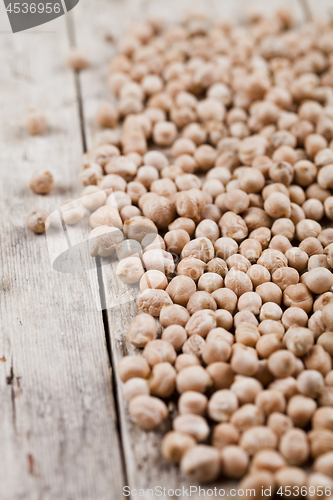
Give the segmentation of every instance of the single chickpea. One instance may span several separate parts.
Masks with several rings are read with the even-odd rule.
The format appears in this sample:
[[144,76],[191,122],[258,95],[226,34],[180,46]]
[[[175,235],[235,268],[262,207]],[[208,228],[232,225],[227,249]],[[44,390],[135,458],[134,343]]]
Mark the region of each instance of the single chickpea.
[[285,350],[279,350],[281,351],[276,351],[271,354],[268,359],[268,367],[270,372],[277,378],[283,378],[292,375],[295,370],[296,366],[295,355],[294,357],[293,353]]
[[205,273],[199,278],[198,285],[198,290],[203,291],[207,291],[205,292],[211,293],[218,289],[223,287],[223,279],[219,274],[208,272],[209,273]]
[[307,313],[311,312],[313,304],[313,298],[306,285],[302,283],[298,283],[300,284],[286,286],[288,287],[283,291],[283,302],[285,306],[290,307],[299,307],[303,309]]
[[282,337],[284,336],[279,333],[270,333],[264,335],[260,337],[256,344],[256,348],[258,355],[262,358],[266,359],[270,357],[270,355],[277,351],[282,349],[283,347]]
[[235,373],[246,376],[250,376],[255,374],[258,369],[258,359],[256,351],[252,348],[241,344],[234,344],[232,350],[231,367]]
[[123,241],[116,246],[116,252],[118,260],[121,260],[125,258],[133,256],[140,257],[142,253],[142,249],[140,243],[135,240],[128,239]]
[[231,389],[236,395],[240,404],[242,405],[245,404],[254,403],[255,398],[257,394],[263,390],[262,384],[257,380],[253,378],[245,376],[240,375],[236,375],[234,383],[231,385]]
[[262,300],[260,296],[254,292],[247,292],[245,293],[239,297],[238,304],[238,309],[239,311],[243,310],[247,310],[251,312],[255,315],[258,315],[262,305]]
[[84,186],[88,186],[100,184],[103,178],[103,171],[102,167],[98,164],[95,163],[85,168],[80,172],[79,176],[80,180]]
[[215,390],[225,389],[230,387],[233,382],[234,378],[234,373],[229,364],[224,362],[216,362],[207,366],[206,370],[210,375],[212,380],[212,384]]
[[249,196],[243,191],[239,189],[235,189],[225,194],[224,202],[228,210],[230,210],[235,213],[239,214],[243,212],[248,208],[250,203]]
[[313,220],[309,219],[305,219],[296,224],[296,235],[299,241],[303,242],[302,241],[308,238],[317,238],[320,233],[322,229],[320,224],[317,222]]
[[119,116],[117,108],[110,102],[103,102],[98,108],[96,114],[96,120],[98,124],[102,127],[115,127],[117,124]]
[[289,248],[293,248],[288,238],[282,235],[275,235],[271,240],[269,246],[269,248],[275,249],[281,251],[279,252],[285,253]]
[[162,152],[158,151],[151,150],[145,154],[143,158],[144,162],[144,165],[148,165],[152,166],[159,171],[160,171],[169,164],[167,157]]
[[[229,237],[233,239],[237,242],[241,242],[248,234],[248,228],[245,221],[238,215],[233,212],[229,211],[224,214],[220,220],[219,223],[223,237]],[[253,206],[249,211],[254,209]],[[217,254],[222,258],[222,255]],[[259,208],[254,210],[260,210]],[[218,239],[216,243],[219,241]]]
[[[333,429],[333,408],[329,407],[319,407],[315,412],[312,419],[312,425],[313,429],[324,429],[332,431]],[[326,375],[325,381],[327,380],[327,376]]]
[[308,322],[308,316],[306,312],[302,309],[298,307],[290,307],[284,311],[281,321],[286,330],[288,330],[291,326],[296,325],[302,327],[306,327]]
[[287,413],[297,427],[304,427],[310,422],[313,415],[317,407],[316,402],[312,398],[306,397],[302,395],[295,395],[290,398],[288,402],[287,409]]
[[252,291],[253,289],[252,281],[248,275],[241,271],[231,269],[227,274],[225,278],[225,287],[231,290],[239,297],[246,292]]
[[190,241],[190,237],[188,233],[183,229],[176,229],[178,230],[173,230],[166,233],[164,237],[164,240],[166,244],[167,249],[171,252],[179,255],[182,251],[185,245]]
[[260,321],[269,320],[273,320],[277,321],[281,319],[283,314],[282,310],[279,305],[273,302],[267,302],[261,306],[260,311],[260,315],[259,317]]
[[263,251],[264,250],[268,247],[271,237],[271,231],[269,228],[265,227],[261,227],[252,231],[249,235],[249,239],[253,239],[258,241],[261,245]]
[[301,272],[305,270],[307,266],[309,257],[307,253],[298,247],[292,247],[286,251],[285,256],[287,257],[289,266],[295,269],[299,272]]
[[202,220],[198,225],[195,232],[196,239],[201,238],[208,238],[213,244],[217,241],[220,236],[220,231],[218,226],[217,223],[212,220]]
[[135,180],[136,182],[140,182],[145,188],[149,189],[151,185],[154,181],[158,180],[159,176],[158,171],[154,166],[146,165],[142,165],[144,166],[139,167],[137,171],[137,174]]
[[167,341],[173,345],[176,351],[181,351],[182,347],[187,339],[187,334],[185,330],[182,326],[178,325],[171,325],[164,329],[162,334],[161,339]]
[[27,131],[31,135],[38,135],[43,134],[47,130],[48,126],[48,122],[46,116],[41,111],[35,110],[29,110],[26,114],[24,121],[24,125]]
[[291,419],[288,416],[278,412],[272,412],[268,417],[267,422],[267,426],[271,428],[278,436],[280,438],[281,438],[283,434],[284,434],[293,427],[293,423]]
[[324,207],[321,201],[317,199],[313,198],[309,198],[311,199],[306,200],[302,205],[305,215],[307,219],[311,219],[315,221],[320,221],[322,218],[324,214]]
[[301,372],[297,378],[297,386],[300,393],[311,398],[317,398],[321,391],[324,386],[324,379],[321,373],[314,370],[305,370]]
[[215,340],[207,340],[203,347],[201,355],[204,362],[208,365],[215,362],[223,362],[227,361],[230,357],[231,351],[231,347],[226,341],[217,339]]
[[251,470],[259,471],[264,470],[274,473],[282,468],[286,467],[286,462],[280,453],[274,450],[262,450],[257,453],[253,457]]
[[261,298],[263,303],[270,302],[274,302],[279,305],[281,304],[282,296],[282,292],[279,286],[274,283],[268,282],[266,282],[256,287],[256,292]]
[[162,326],[162,327],[166,328],[172,325],[180,325],[184,328],[190,318],[189,312],[182,306],[175,304],[167,305],[163,306],[160,313],[159,320]]
[[233,324],[233,317],[229,311],[225,310],[217,309],[219,310],[215,311],[215,316],[217,327],[220,327],[229,330],[232,328]]
[[161,398],[165,398],[169,397],[173,393],[175,389],[176,375],[176,371],[170,363],[166,362],[162,362],[154,365],[148,380],[150,391],[153,396],[157,396]]
[[253,313],[247,310],[243,310],[237,312],[234,317],[234,324],[235,328],[241,327],[242,323],[248,323],[254,326],[254,327],[258,327],[258,321],[257,319]]
[[128,401],[139,395],[149,395],[150,393],[148,382],[146,379],[140,378],[131,378],[124,384],[123,388],[123,392],[125,400]]
[[80,201],[84,207],[92,212],[104,205],[107,198],[106,192],[101,190],[98,186],[90,185],[85,187],[81,193],[80,197]]
[[129,413],[132,421],[141,428],[148,431],[154,429],[160,425],[162,421],[166,419],[168,415],[168,411],[167,407],[163,401],[158,398],[146,395],[138,395],[132,399],[129,403]]
[[310,454],[310,448],[307,436],[305,432],[301,429],[291,429],[282,435],[279,446],[279,450],[282,455],[287,461],[289,465],[299,466],[304,464],[307,460]]
[[40,234],[45,232],[48,228],[50,223],[48,219],[49,215],[48,212],[42,209],[37,209],[37,210],[31,213],[27,218],[27,225],[30,230],[37,234]]
[[187,391],[194,391],[202,393],[205,393],[208,388],[212,385],[212,379],[208,372],[201,366],[194,365],[185,367],[180,370],[177,375],[176,382],[177,391],[181,394]]
[[324,349],[321,345],[314,345],[308,352],[305,358],[304,357],[304,362],[306,369],[315,370],[319,371],[324,377],[332,368],[332,361],[330,355]]
[[220,459],[218,450],[211,446],[203,445],[199,445],[190,448],[182,457],[180,465],[181,471],[188,476],[189,476],[190,480],[194,480],[203,483],[208,483],[214,480],[218,477],[220,470]]
[[164,437],[162,441],[161,448],[161,452],[163,457],[168,460],[174,463],[178,464],[183,456],[188,450],[196,445],[196,442],[194,438],[186,433],[174,431],[169,431]]
[[[79,200],[72,200],[62,205],[61,210],[61,214],[65,224],[72,225],[76,224],[81,221],[84,217],[86,213],[85,209]],[[117,241],[120,242],[121,240]]]
[[198,291],[193,294],[190,298],[187,304],[187,309],[192,316],[194,313],[204,309],[210,309],[214,311],[218,308],[213,297],[208,292],[202,291]]
[[321,168],[318,173],[317,180],[318,183],[321,188],[326,189],[332,189],[333,187],[332,165],[333,164],[330,164]]
[[208,400],[205,395],[198,392],[192,391],[187,391],[180,396],[178,403],[178,409],[180,414],[194,414],[204,416],[207,410]]
[[200,216],[206,205],[204,195],[201,190],[195,189],[189,189],[191,190],[181,192],[177,195],[175,203],[176,203],[176,209],[179,215],[182,217],[190,218],[196,220],[200,220]]
[[294,377],[292,376],[274,380],[268,385],[269,390],[270,389],[276,389],[282,392],[287,399],[298,393],[297,387],[297,383]]
[[231,418],[231,422],[241,433],[249,429],[249,428],[264,424],[265,416],[262,410],[257,406],[253,404],[244,404],[232,414]]
[[274,192],[269,195],[264,204],[264,208],[268,215],[274,218],[286,217],[289,218],[291,214],[291,210],[290,201],[289,197],[282,193]]
[[144,236],[142,240],[141,241],[141,245],[144,253],[145,252],[152,250],[165,250],[165,246],[163,238],[159,235],[154,232],[151,232]]
[[176,352],[173,346],[169,343],[160,339],[152,340],[147,343],[143,351],[143,356],[152,367],[158,363],[163,363],[165,362],[173,364],[176,358]]
[[163,273],[170,274],[174,272],[175,266],[172,255],[168,252],[161,249],[149,249],[144,251],[142,258],[144,265],[147,270],[158,270]]
[[[143,275],[144,271],[140,257],[132,256],[134,257],[127,257],[121,260],[117,266],[116,270],[116,274],[119,279],[124,283],[131,284],[139,282]],[[104,230],[104,226],[100,226],[92,231],[99,231]],[[102,239],[105,235],[105,233],[102,233]],[[91,252],[97,252],[94,248]],[[98,249],[99,254],[102,252]]]
[[184,368],[191,366],[197,366],[202,364],[196,355],[183,353],[178,355],[175,362],[175,366],[177,373],[183,369]]
[[259,331],[261,335],[266,335],[272,333],[278,333],[282,335],[284,334],[285,330],[281,322],[268,319],[269,320],[262,320],[259,326]]
[[270,282],[271,278],[271,276],[269,270],[265,267],[264,266],[255,264],[256,265],[253,265],[248,269],[247,274],[250,278],[253,284],[253,287],[256,288],[260,285],[264,284],[262,283]]
[[124,356],[119,362],[117,366],[117,370],[120,378],[124,383],[133,378],[141,378],[145,379],[149,376],[150,372],[150,368],[147,362],[144,358],[137,356]]
[[237,398],[233,392],[229,390],[226,389],[215,392],[211,397],[208,403],[208,414],[213,421],[221,422],[225,422],[229,420],[230,416],[238,407],[238,402]]
[[150,270],[146,272],[145,272],[143,276],[141,277],[139,285],[141,293],[142,292],[148,288],[155,289],[160,289],[165,290],[168,285],[168,282],[166,276],[161,271],[155,270]]
[[218,308],[227,310],[229,313],[233,314],[236,308],[237,302],[237,297],[236,293],[232,290],[227,288],[220,288],[212,293],[212,297],[213,297],[218,307]]
[[159,146],[166,147],[172,145],[175,140],[177,136],[177,130],[176,125],[172,122],[163,121],[159,121],[154,125],[153,132],[153,139],[155,143]]
[[232,445],[238,444],[240,434],[237,428],[233,424],[227,423],[221,423],[215,426],[214,426],[212,438],[212,445],[217,449],[221,450],[227,446]]
[[169,231],[177,230],[178,229],[182,229],[186,231],[189,235],[190,237],[194,234],[195,228],[195,222],[191,219],[183,217],[180,217],[176,219],[168,226]]
[[330,430],[324,429],[314,429],[308,433],[308,438],[310,442],[311,456],[314,459],[321,455],[323,455],[328,452],[332,451],[333,447],[333,434]]
[[249,464],[249,459],[248,455],[240,446],[232,445],[228,445],[222,449],[220,453],[221,467],[222,472],[226,477],[235,478],[239,478],[244,476],[247,471]]
[[188,276],[183,275],[181,276],[177,276],[173,278],[167,287],[166,291],[169,295],[174,303],[184,306],[186,306],[190,297],[196,292],[196,286],[194,281]]
[[258,240],[250,238],[248,238],[241,243],[239,249],[240,254],[244,257],[248,259],[252,264],[257,262],[262,252],[262,248],[261,244]]
[[45,170],[36,170],[30,179],[29,186],[32,191],[37,194],[47,194],[51,192],[55,185],[53,175],[49,171]]
[[189,336],[195,335],[199,335],[204,338],[205,338],[212,329],[216,327],[216,322],[215,315],[213,311],[209,309],[202,309],[204,310],[199,310],[195,312],[187,322],[185,327],[186,331]]
[[[118,228],[106,226],[102,225],[97,227],[91,231],[88,238],[89,252],[92,257],[99,255],[103,257],[107,257],[112,255],[115,253],[117,245],[123,241],[124,237],[123,233]],[[143,268],[140,259],[138,259],[139,263],[136,261],[131,262],[136,269],[139,265],[139,269]],[[133,276],[137,273],[134,271]]]
[[280,268],[275,271],[272,275],[272,281],[281,288],[283,292],[288,286],[297,284],[299,281],[299,275],[297,270],[292,268],[284,267],[286,268]]
[[317,254],[310,257],[308,263],[308,271],[310,271],[314,269],[322,267],[327,269],[331,268],[330,267],[327,261],[327,256],[323,254]]
[[284,336],[284,343],[288,350],[292,352],[296,356],[303,356],[311,351],[314,341],[313,333],[307,328],[301,327],[294,324],[288,330]]
[[[329,196],[325,201],[324,204],[324,208],[326,217],[330,220],[333,220],[333,196]],[[318,219],[315,220],[319,220],[319,217]]]
[[201,260],[194,257],[190,257],[186,258],[183,258],[177,266],[177,270],[178,274],[182,276],[186,276],[190,278],[196,282],[202,275],[206,267],[206,263]]
[[157,337],[157,326],[156,322],[154,318],[148,314],[143,313],[135,317],[128,331],[127,335],[128,339],[135,347],[142,348],[150,341]]
[[298,467],[293,467],[287,466],[289,467],[284,467],[275,472],[275,480],[278,488],[282,487],[283,488],[289,487],[294,488],[299,488],[306,487],[307,481],[307,476],[306,472],[302,469]]
[[311,134],[307,135],[304,142],[305,148],[306,153],[311,157],[314,158],[319,151],[326,148],[328,144],[327,145],[327,140],[322,136],[319,134]]
[[[164,305],[171,305],[172,303],[170,297],[166,291],[158,289],[146,289],[138,296],[137,301],[137,307],[141,310],[153,316],[159,316],[161,310]],[[142,276],[144,272],[140,275]]]
[[305,283],[308,288],[315,294],[319,294],[330,291],[330,290],[333,285],[333,276],[330,270],[323,267],[319,267],[312,270],[308,272],[305,279]]
[[268,427],[262,426],[253,426],[244,432],[241,437],[240,442],[240,446],[251,456],[259,451],[264,448],[269,448],[276,449],[278,444],[278,440],[277,436],[274,431]]
[[240,254],[236,254],[229,257],[226,262],[229,269],[238,270],[243,272],[246,273],[249,268],[250,268],[251,264],[249,260],[247,258]]
[[332,332],[323,332],[319,337],[317,341],[317,344],[323,347],[326,352],[328,352],[331,356],[333,355],[332,338]]

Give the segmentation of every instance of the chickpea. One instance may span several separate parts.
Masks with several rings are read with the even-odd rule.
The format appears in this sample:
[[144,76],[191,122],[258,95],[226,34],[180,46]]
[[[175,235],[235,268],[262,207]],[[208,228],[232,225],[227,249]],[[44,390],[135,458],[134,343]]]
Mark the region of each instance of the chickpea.
[[215,316],[217,327],[220,327],[224,329],[229,330],[232,328],[233,324],[233,317],[229,311],[225,310],[217,309],[219,310],[215,311]]
[[321,345],[314,345],[308,352],[305,358],[304,357],[304,362],[306,369],[315,370],[319,371],[324,377],[332,368],[332,361],[330,355],[325,351]]
[[205,238],[207,238],[214,244],[219,237],[220,235],[220,231],[218,226],[215,221],[209,220],[202,220],[198,225],[195,232],[196,239]]
[[227,310],[229,313],[233,314],[236,308],[237,302],[237,296],[235,292],[230,289],[226,288],[220,288],[212,293],[212,296],[216,303],[218,307],[218,308]]
[[177,276],[173,278],[167,287],[166,291],[174,303],[184,306],[186,306],[190,297],[196,292],[196,288],[195,283],[191,278],[185,275]]
[[159,121],[154,125],[153,132],[153,139],[155,143],[159,146],[166,147],[172,145],[175,140],[177,136],[177,130],[176,125],[172,122],[163,121]]
[[306,327],[308,322],[308,316],[306,312],[302,309],[298,307],[289,307],[289,308],[285,310],[282,316],[282,323],[286,330],[288,330],[291,326],[296,325],[300,326],[301,327]]
[[304,271],[307,266],[308,261],[309,257],[307,253],[298,247],[292,247],[286,251],[285,256],[287,257],[288,261],[288,265],[293,268],[300,272]]
[[333,285],[333,276],[331,272],[323,267],[319,267],[308,272],[306,276],[305,283],[308,288],[315,294],[319,294],[330,291],[330,290]]
[[194,366],[201,365],[200,361],[196,355],[190,354],[181,354],[177,356],[175,363],[175,367],[177,372],[181,371],[182,369],[187,367],[190,366]]
[[186,413],[187,414],[178,415],[173,421],[173,429],[179,432],[183,432],[191,436],[199,442],[205,441],[209,434],[209,429],[208,425],[206,421],[203,417],[199,415]]
[[332,166],[332,164],[328,164],[330,165],[326,165],[319,170],[317,178],[317,181],[320,187],[324,189],[332,189],[333,185]]
[[241,271],[236,270],[232,269],[227,274],[225,278],[225,287],[231,290],[239,297],[246,292],[252,291],[253,287],[252,282],[248,275]]
[[274,431],[268,427],[262,426],[253,426],[245,431],[242,435],[240,441],[240,446],[251,456],[258,452],[263,448],[269,448],[276,449],[278,444],[278,440],[277,436]]
[[324,379],[321,373],[314,370],[305,370],[301,372],[297,378],[297,386],[300,393],[311,398],[317,398],[321,391],[324,386]]
[[29,182],[29,186],[32,191],[37,194],[47,194],[52,191],[55,185],[53,175],[49,171],[45,170],[39,170],[34,172]]
[[176,371],[170,363],[166,362],[161,362],[163,363],[158,363],[153,366],[148,382],[149,382],[150,391],[152,395],[164,398],[171,396],[175,389],[176,375]]
[[208,388],[212,385],[212,379],[208,372],[201,366],[188,366],[179,371],[177,375],[176,384],[178,392],[181,394],[187,391],[195,391],[205,393]]
[[292,325],[285,334],[284,339],[284,343],[289,351],[290,351],[296,356],[303,356],[309,352],[312,348],[314,341],[313,333],[307,328]]
[[287,461],[289,465],[303,465],[307,460],[309,456],[310,452],[310,448],[306,433],[301,429],[291,429],[282,435],[279,446],[279,450],[282,455]]
[[229,388],[233,382],[234,378],[234,373],[229,364],[224,362],[215,362],[207,366],[206,371],[210,376],[212,380],[212,384],[215,390],[224,389]]
[[172,344],[166,341],[159,339],[153,340],[147,343],[143,351],[143,356],[152,367],[158,363],[163,363],[165,362],[173,364],[176,358],[176,352]]
[[277,321],[281,319],[283,313],[281,308],[280,307],[280,306],[273,302],[267,302],[261,306],[260,311],[260,321],[268,320],[273,320]]
[[246,376],[250,376],[255,374],[258,369],[258,359],[256,351],[252,348],[241,344],[234,344],[232,349],[231,368],[238,374]]
[[296,363],[294,355],[290,351],[279,350],[274,352],[269,356],[268,363],[268,367],[270,371],[274,376],[278,378],[287,377],[291,375],[295,370],[295,363]]
[[177,267],[177,271],[180,276],[186,276],[190,278],[195,282],[201,277],[206,267],[206,263],[201,260],[194,257],[189,257],[181,260]]
[[319,407],[315,412],[312,418],[312,425],[313,429],[324,429],[328,430],[333,431],[333,409],[330,407]]
[[241,296],[238,301],[238,307],[239,311],[244,310],[248,310],[254,314],[254,315],[258,315],[262,305],[262,301],[260,296],[254,292],[247,292],[242,295]]
[[129,403],[129,413],[132,421],[141,428],[148,431],[153,429],[159,426],[166,418],[168,414],[168,409],[164,402],[159,399],[155,397],[144,395],[138,395],[132,399]]
[[[141,241],[141,245],[144,252],[146,252],[152,250],[165,250],[165,246],[163,238],[159,235],[154,232],[151,232],[144,236],[142,240]],[[164,255],[166,254],[161,254]]]
[[284,413],[286,407],[286,403],[284,395],[279,391],[273,389],[269,389],[259,393],[255,399],[255,403],[264,413],[267,416],[274,412]]
[[142,348],[150,341],[157,337],[157,327],[156,322],[153,317],[148,314],[143,313],[135,317],[127,333],[129,341],[136,347]]
[[49,227],[50,223],[48,219],[49,215],[45,210],[41,209],[37,209],[37,210],[31,213],[27,218],[27,225],[30,230],[37,234],[40,234],[45,232]]
[[327,261],[327,256],[323,254],[315,254],[317,255],[313,255],[309,258],[308,265],[308,271],[312,271],[311,270],[316,268],[321,267],[328,269],[330,268],[330,267]]
[[138,167],[137,174],[135,180],[140,183],[147,189],[149,189],[153,182],[157,180],[158,180],[159,176],[158,170],[154,166],[148,165],[144,165],[139,168]]
[[304,427],[310,422],[313,415],[317,407],[316,402],[312,398],[306,397],[302,395],[295,395],[290,398],[288,402],[287,411],[288,416],[290,416],[297,427]]
[[190,218],[195,220],[199,220],[202,212],[206,206],[206,202],[203,194],[201,190],[195,189],[190,189],[187,191],[183,191],[178,194],[176,198],[176,209],[179,215],[182,217]]
[[147,270],[158,270],[163,273],[168,274],[166,275],[173,273],[175,266],[173,258],[171,254],[161,249],[146,249],[142,257],[144,265]]
[[31,135],[41,135],[47,130],[48,126],[48,122],[46,116],[41,111],[35,110],[29,110],[26,114],[24,122],[24,125],[27,131]]
[[216,327],[216,321],[214,312],[209,309],[202,309],[204,310],[199,310],[193,313],[191,317],[187,322],[185,327],[186,331],[189,336],[195,335],[199,335],[204,338],[205,338],[212,329]]
[[165,167],[167,167],[169,163],[167,158],[162,152],[158,151],[151,150],[146,153],[143,158],[144,162],[144,165],[148,165],[152,166],[159,171],[160,171]]
[[[230,237],[237,242],[241,242],[248,234],[248,229],[246,224],[244,220],[238,215],[232,212],[226,212],[219,221],[219,225],[221,229],[222,237]],[[217,255],[222,258],[226,258],[221,255],[217,250]],[[220,242],[218,239],[216,243]]]
[[220,462],[218,450],[210,446],[204,445],[197,445],[199,446],[192,447],[185,453],[180,463],[181,471],[187,475],[192,479],[200,482],[201,483],[208,483],[217,478],[220,470]]
[[243,310],[237,312],[234,317],[234,324],[235,328],[241,327],[242,323],[245,323],[250,324],[257,328],[258,324],[258,321],[256,317],[255,317],[253,313],[247,310]]
[[176,229],[181,229],[185,230],[191,237],[194,233],[195,229],[195,224],[193,220],[188,218],[182,217],[180,217],[176,219],[168,226],[169,231],[178,230]]
[[290,307],[298,307],[302,308],[305,312],[309,313],[312,309],[313,303],[313,298],[306,285],[302,283],[291,285],[287,286],[283,293],[283,302],[285,306]]
[[257,394],[263,390],[262,384],[257,380],[253,378],[240,375],[236,375],[234,383],[231,385],[231,389],[236,395],[240,404],[254,403],[255,398]]
[[268,358],[272,353],[282,349],[283,345],[282,340],[282,334],[278,333],[269,333],[264,335],[259,338],[256,344],[256,348],[258,355],[262,358]]
[[263,303],[270,302],[274,302],[279,305],[281,304],[282,296],[282,292],[279,286],[274,283],[268,282],[266,282],[256,287],[256,292],[261,298]]
[[138,378],[131,378],[124,384],[123,388],[123,392],[125,400],[128,401],[139,395],[149,395],[150,392],[148,382],[146,379]]
[[96,120],[101,127],[115,127],[117,124],[119,116],[118,111],[114,105],[112,103],[108,102],[103,102],[99,107],[96,113]]
[[265,267],[261,265],[253,265],[248,269],[247,274],[250,278],[253,284],[254,288],[256,288],[264,283],[268,282],[271,280],[271,276],[269,270]]
[[150,373],[150,368],[147,362],[144,358],[137,356],[124,356],[119,362],[117,366],[117,370],[120,378],[122,382],[126,382],[130,379],[135,378],[144,378],[144,379],[148,377]]
[[227,445],[222,449],[220,453],[221,465],[222,473],[226,476],[232,478],[239,478],[244,476],[247,471],[249,464],[249,458],[247,454],[240,446],[232,445]]
[[272,412],[268,417],[267,422],[267,426],[271,428],[278,436],[280,438],[289,430],[293,427],[293,423],[290,417],[281,413],[276,412]]
[[196,445],[196,440],[189,435],[185,433],[174,431],[169,431],[164,437],[162,441],[161,448],[161,453],[164,458],[177,464],[188,450]]
[[308,438],[310,443],[311,453],[311,457],[315,459],[317,457],[333,450],[333,434],[330,430],[324,429],[314,429],[308,433]]
[[255,470],[266,470],[273,473],[285,467],[286,466],[286,462],[280,453],[274,450],[262,450],[254,455],[252,462],[252,468]]
[[286,488],[287,487],[296,488],[300,488],[304,487],[307,483],[307,477],[306,473],[303,469],[296,467],[291,467],[287,466],[289,467],[284,467],[278,470],[275,474],[275,479],[278,487]]
[[155,289],[161,289],[165,290],[168,284],[167,279],[164,274],[160,271],[156,270],[150,270],[143,274],[143,275],[140,280],[140,284],[139,284],[141,293],[142,292],[148,288]]
[[239,251],[242,256],[246,258],[252,263],[256,263],[256,262],[259,258],[262,252],[262,247],[259,241],[251,238],[247,238],[249,239],[245,240],[240,244]]
[[184,230],[183,229],[180,229],[176,230],[170,231],[165,234],[164,238],[166,245],[166,246],[170,252],[175,253],[179,255],[182,251],[185,245],[190,241],[190,237],[188,233]]
[[183,327],[186,325],[190,317],[188,311],[182,306],[175,304],[170,305],[166,305],[162,307],[159,318],[161,325],[165,328],[172,325],[179,325]]
[[264,208],[268,215],[274,218],[286,217],[289,218],[291,214],[290,199],[285,194],[274,192],[269,195],[264,204]]
[[178,403],[178,409],[180,414],[194,414],[204,416],[207,410],[208,400],[205,395],[198,392],[192,391],[187,391],[180,396]]

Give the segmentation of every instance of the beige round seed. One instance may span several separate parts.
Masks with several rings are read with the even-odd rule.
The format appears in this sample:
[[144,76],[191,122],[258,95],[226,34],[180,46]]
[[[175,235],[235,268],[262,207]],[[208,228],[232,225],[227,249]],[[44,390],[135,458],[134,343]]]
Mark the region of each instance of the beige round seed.
[[296,366],[295,356],[289,351],[282,350],[274,352],[269,356],[268,361],[268,367],[270,372],[277,378],[282,378],[287,377],[293,374],[295,370]]
[[150,341],[157,337],[157,325],[155,319],[151,315],[143,313],[135,317],[132,322],[127,334],[128,339],[135,347],[142,348]]
[[149,395],[150,393],[148,382],[146,379],[138,378],[131,378],[124,384],[123,388],[123,392],[125,400],[128,401],[139,395]]
[[179,432],[183,432],[190,435],[198,442],[202,442],[206,440],[209,434],[209,427],[205,418],[199,415],[186,413],[187,414],[178,415],[173,421],[173,429]]
[[207,389],[212,385],[212,380],[209,374],[202,366],[198,366],[194,365],[185,367],[178,372],[176,381],[177,391],[181,394],[187,391],[194,391],[198,392],[205,393]]
[[207,410],[208,400],[205,395],[198,392],[192,391],[187,391],[182,394],[179,399],[178,404],[178,409],[180,414],[194,414],[204,416]]
[[45,170],[36,170],[31,177],[29,182],[29,186],[32,191],[37,194],[48,194],[54,188],[55,184],[53,176],[49,171]]
[[158,363],[153,366],[150,376],[148,380],[149,385],[151,394],[158,397],[162,398],[166,398],[172,395],[175,389],[176,377],[176,371],[170,363],[166,362],[161,362],[163,363]]
[[122,382],[126,382],[132,378],[147,378],[150,372],[150,368],[147,362],[144,358],[137,356],[126,356],[122,358],[119,362],[117,366],[117,370],[120,378]]
[[242,435],[240,441],[240,446],[251,456],[259,451],[264,448],[269,448],[276,449],[278,444],[278,439],[276,434],[269,427],[261,426],[254,426],[245,431]]
[[158,398],[150,396],[144,395],[139,395],[130,400],[129,406],[129,413],[132,421],[141,428],[148,431],[154,429],[160,425],[162,421],[166,419],[168,414],[168,409],[164,402]]
[[164,437],[162,441],[161,448],[161,452],[163,457],[168,460],[174,463],[178,464],[183,456],[188,450],[196,445],[196,440],[189,435],[185,433],[176,431],[169,431]]
[[301,429],[291,429],[282,435],[279,446],[279,450],[284,458],[286,459],[289,465],[303,465],[309,457],[310,452],[310,448],[307,436],[305,432]]
[[189,449],[183,456],[180,466],[183,473],[189,476],[190,480],[198,481],[201,483],[208,483],[216,479],[220,471],[220,462],[218,450],[210,446],[203,445],[199,445]]
[[313,333],[308,328],[300,327],[296,325],[292,325],[288,330],[284,336],[284,343],[289,351],[290,351],[296,356],[303,356],[309,352],[312,348],[314,341]]
[[151,341],[147,343],[143,351],[143,356],[152,367],[157,364],[166,362],[173,364],[176,358],[176,352],[173,346],[169,342],[159,339],[151,340]]
[[37,209],[37,210],[31,213],[27,218],[27,225],[30,230],[37,234],[39,234],[43,233],[48,229],[49,225],[50,224],[48,219],[49,215],[48,212],[42,209]]
[[38,135],[43,134],[47,130],[48,126],[48,122],[46,117],[43,112],[36,110],[29,110],[26,114],[24,121],[24,125],[27,131],[31,135]]
[[96,257],[98,254],[102,257],[107,257],[113,255],[116,251],[117,246],[124,240],[124,236],[120,229],[113,227],[106,226],[102,225],[97,227],[90,232],[88,239],[89,248],[89,252],[92,257]]
[[298,427],[304,427],[310,422],[313,415],[317,407],[316,402],[312,398],[306,397],[302,395],[296,395],[292,396],[288,402],[287,411],[288,416],[293,420],[294,424]]
[[239,478],[244,476],[247,471],[249,464],[249,458],[247,453],[239,446],[234,445],[230,445],[223,448],[220,453],[221,465],[221,469],[223,474],[228,477],[233,478]]
[[177,276],[173,278],[167,287],[166,291],[169,295],[174,303],[184,306],[186,306],[190,297],[195,293],[196,289],[195,282],[189,277],[185,275]]

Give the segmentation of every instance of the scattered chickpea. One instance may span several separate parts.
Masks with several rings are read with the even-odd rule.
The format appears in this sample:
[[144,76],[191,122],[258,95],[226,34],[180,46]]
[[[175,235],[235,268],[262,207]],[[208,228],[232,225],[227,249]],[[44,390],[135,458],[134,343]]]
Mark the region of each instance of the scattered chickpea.
[[49,226],[49,222],[48,218],[49,216],[48,212],[42,209],[38,209],[33,212],[27,217],[27,225],[30,230],[37,234],[39,234],[43,233],[47,230]]
[[31,177],[29,182],[29,186],[34,193],[39,194],[47,194],[51,192],[55,185],[54,179],[52,174],[48,171],[44,170],[37,170]]
[[35,110],[29,110],[26,114],[24,122],[25,127],[27,131],[31,135],[38,135],[42,134],[47,130],[48,124],[46,117],[41,111]]

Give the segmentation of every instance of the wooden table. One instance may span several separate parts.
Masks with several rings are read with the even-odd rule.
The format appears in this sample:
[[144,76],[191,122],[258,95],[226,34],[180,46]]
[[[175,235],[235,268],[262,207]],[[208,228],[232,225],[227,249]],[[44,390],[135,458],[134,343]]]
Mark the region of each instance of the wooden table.
[[[159,433],[145,433],[131,425],[121,391],[121,385],[113,369],[117,362],[129,349],[123,335],[135,311],[133,301],[113,308],[116,298],[112,283],[112,268],[108,266],[80,273],[58,273],[52,267],[44,235],[36,236],[26,228],[26,215],[39,206],[53,212],[66,200],[76,198],[80,191],[78,179],[83,151],[92,145],[98,132],[94,119],[96,109],[101,100],[110,99],[106,85],[108,61],[116,49],[109,36],[118,37],[130,22],[153,12],[171,21],[195,6],[205,7],[210,15],[240,16],[249,1],[245,0],[167,0],[82,0],[71,13],[39,28],[12,35],[1,1],[0,44],[0,202],[1,206],[0,265],[1,280],[0,297],[1,324],[0,347],[0,489],[1,500],[120,500],[123,496],[123,485],[133,488],[153,488],[158,485],[172,489],[190,486],[176,468],[161,459],[159,448],[161,437],[171,424],[167,422]],[[52,128],[45,136],[31,137],[26,134],[21,123],[26,110],[35,107],[46,111]],[[47,168],[55,174],[56,187],[50,196],[40,198],[28,189],[28,179],[37,168]],[[78,76],[73,75],[64,62],[68,49],[73,45],[81,47],[90,54],[92,68]],[[267,10],[282,5],[292,6],[298,21],[304,20],[304,9],[298,0],[261,0]],[[309,5],[315,14],[324,14],[330,0],[310,0]],[[103,292],[108,308],[104,314],[95,306]],[[148,492],[144,499],[158,498]]]

